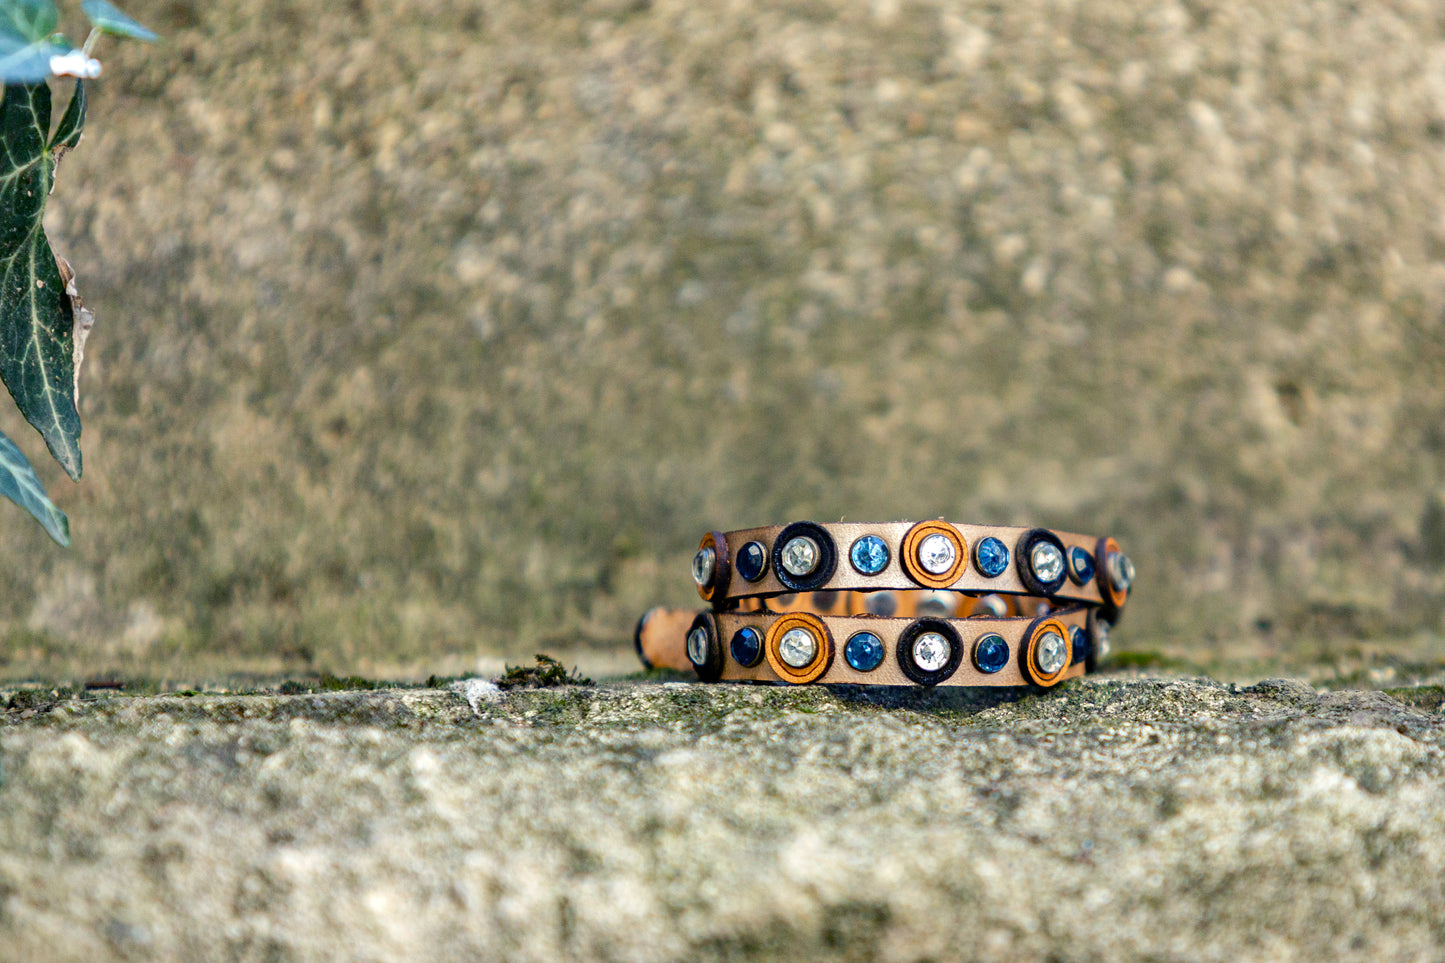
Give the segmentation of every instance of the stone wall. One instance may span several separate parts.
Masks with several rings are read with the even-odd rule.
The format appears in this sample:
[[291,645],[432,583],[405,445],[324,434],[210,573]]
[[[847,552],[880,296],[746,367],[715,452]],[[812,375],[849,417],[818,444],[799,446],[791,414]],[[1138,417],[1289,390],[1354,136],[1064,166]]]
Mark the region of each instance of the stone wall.
[[[159,48],[109,46],[85,142],[63,166],[48,224],[98,316],[83,382],[87,477],[79,486],[45,475],[73,523],[77,547],[60,552],[17,510],[1,515],[0,618],[12,673],[36,665],[166,666],[185,659],[240,665],[405,671],[558,645],[621,646],[645,606],[690,599],[685,562],[701,531],[797,519],[944,517],[1116,533],[1141,566],[1124,645],[1294,647],[1441,629],[1441,478],[1445,270],[1445,26],[1431,4],[1022,2],[411,2],[284,0],[199,4],[138,0],[127,9],[166,36]],[[40,443],[7,411],[0,423],[38,461]]]

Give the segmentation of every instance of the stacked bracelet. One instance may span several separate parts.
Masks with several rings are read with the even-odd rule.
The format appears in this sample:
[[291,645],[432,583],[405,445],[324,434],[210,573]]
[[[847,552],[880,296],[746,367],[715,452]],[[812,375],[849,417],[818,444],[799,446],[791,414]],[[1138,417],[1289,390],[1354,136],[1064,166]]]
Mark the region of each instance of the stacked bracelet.
[[637,651],[646,665],[692,666],[702,680],[903,685],[1052,685],[1090,670],[1107,652],[1108,631],[1123,613],[1135,568],[1115,541],[1038,528],[963,526],[934,520],[878,524],[796,522],[790,525],[705,534],[692,563],[693,579],[711,611],[653,610],[638,624]]

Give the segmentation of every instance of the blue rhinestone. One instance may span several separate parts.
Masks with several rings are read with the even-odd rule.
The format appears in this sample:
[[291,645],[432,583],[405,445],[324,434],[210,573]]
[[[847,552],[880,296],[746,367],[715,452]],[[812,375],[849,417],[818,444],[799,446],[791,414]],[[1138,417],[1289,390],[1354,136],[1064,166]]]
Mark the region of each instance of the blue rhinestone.
[[756,541],[750,541],[742,546],[738,553],[734,564],[738,574],[748,582],[754,582],[761,578],[767,568],[767,552],[763,545]]
[[1074,626],[1071,630],[1072,664],[1077,664],[1085,661],[1089,656],[1089,639],[1088,634],[1082,627]]
[[1093,556],[1087,550],[1076,546],[1069,550],[1068,557],[1070,573],[1076,583],[1080,585],[1086,584],[1095,577],[1095,564]]
[[752,627],[743,627],[736,632],[731,641],[730,646],[733,659],[742,666],[749,667],[757,663],[762,653],[763,639],[760,633]]
[[976,545],[975,552],[975,563],[980,573],[989,578],[997,577],[1006,571],[1009,566],[1009,550],[1003,542],[992,536],[981,539]]
[[871,632],[857,632],[849,638],[845,646],[845,658],[849,665],[857,671],[870,672],[879,667],[884,659],[884,647],[880,638]]
[[976,667],[982,672],[991,674],[999,671],[1007,665],[1010,655],[1008,643],[999,635],[991,633],[980,638],[976,643],[973,656]]
[[876,575],[883,571],[889,563],[890,555],[886,543],[876,535],[866,535],[857,539],[852,545],[850,551],[850,559],[853,566],[859,573],[868,576]]

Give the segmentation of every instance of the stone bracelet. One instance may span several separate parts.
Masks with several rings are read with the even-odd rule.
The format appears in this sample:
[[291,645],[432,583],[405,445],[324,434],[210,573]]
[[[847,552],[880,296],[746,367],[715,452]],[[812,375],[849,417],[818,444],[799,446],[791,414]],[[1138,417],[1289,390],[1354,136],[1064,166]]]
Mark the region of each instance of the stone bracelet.
[[956,525],[940,520],[876,524],[795,522],[790,525],[704,534],[693,560],[693,577],[700,596],[718,611],[726,611],[741,600],[804,592],[924,589],[983,594],[1026,595],[1100,607],[1113,622],[1126,603],[1135,567],[1112,538],[1098,538],[1040,528]]

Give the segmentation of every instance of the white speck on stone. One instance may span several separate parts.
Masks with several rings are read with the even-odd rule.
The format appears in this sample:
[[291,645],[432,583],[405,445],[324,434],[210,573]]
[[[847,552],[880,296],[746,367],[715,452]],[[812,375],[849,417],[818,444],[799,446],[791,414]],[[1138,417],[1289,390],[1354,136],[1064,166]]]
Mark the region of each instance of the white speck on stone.
[[480,715],[480,706],[485,702],[493,702],[501,696],[501,689],[493,682],[479,678],[469,678],[452,684],[451,688],[460,693],[467,702],[474,713]]
[[56,76],[71,76],[84,79],[91,79],[98,78],[102,71],[102,66],[99,61],[89,57],[79,50],[73,50],[68,53],[51,57],[49,67],[52,74]]

